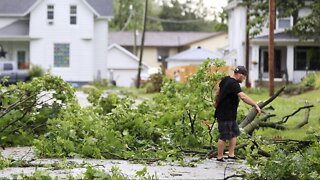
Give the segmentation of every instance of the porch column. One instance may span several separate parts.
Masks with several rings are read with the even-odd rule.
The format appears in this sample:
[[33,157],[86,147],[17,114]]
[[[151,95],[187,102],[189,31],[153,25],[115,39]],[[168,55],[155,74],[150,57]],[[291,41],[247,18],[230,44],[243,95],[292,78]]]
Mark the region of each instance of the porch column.
[[287,62],[286,63],[288,76],[288,80],[289,82],[293,82],[294,78],[293,79],[294,71],[294,46],[290,45],[288,46],[287,47],[287,60],[286,60]]
[[259,61],[259,46],[257,45],[253,45],[252,48],[252,54],[250,62],[250,70],[249,68],[250,74],[249,72],[250,77],[249,80],[250,80],[252,84],[252,88],[253,87],[257,86],[255,85],[255,81],[259,80],[259,63],[258,65]]

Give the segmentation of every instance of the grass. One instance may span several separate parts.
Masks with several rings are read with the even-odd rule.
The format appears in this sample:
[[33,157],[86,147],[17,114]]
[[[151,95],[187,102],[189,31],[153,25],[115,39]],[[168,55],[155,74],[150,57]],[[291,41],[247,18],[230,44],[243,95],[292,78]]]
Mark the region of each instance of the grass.
[[[294,127],[304,119],[305,114],[305,110],[302,110],[293,116],[289,118],[285,126],[289,128],[289,130],[284,131],[267,128],[256,131],[256,135],[261,135],[270,138],[296,139],[302,139],[306,138],[308,129],[312,127],[320,127],[320,89],[310,91],[299,95],[291,96],[290,97],[281,95],[279,96],[272,102],[266,107],[271,106],[275,109],[267,112],[277,115],[269,119],[269,121],[274,122],[281,120],[284,116],[292,114],[295,111],[300,107],[305,106],[306,101],[315,106],[311,110],[309,116],[309,120],[308,124],[303,127],[299,129],[290,129]],[[134,88],[127,88],[111,87],[112,90],[118,90],[123,93],[136,98],[151,98],[156,94],[147,94],[143,88],[138,89]],[[256,101],[266,101],[269,97],[269,93],[267,89],[243,89],[250,97]],[[251,107],[241,102],[240,104],[239,111],[242,111],[246,114]]]
[[[120,94],[125,95],[131,97],[135,99],[142,99],[151,98],[157,93],[146,93],[146,88],[140,88],[138,89],[134,87],[128,87],[130,88],[124,87],[110,86],[106,86],[106,85],[104,86],[91,86],[91,88],[95,88],[100,90],[103,91],[114,91],[119,93]],[[81,87],[77,89],[85,92],[85,88]]]
[[138,89],[134,87],[127,88],[119,87],[108,87],[107,90],[113,90],[118,91],[122,94],[135,98],[140,99],[138,98],[143,99],[148,98],[148,99],[153,97],[156,93],[146,93],[146,89],[144,88],[140,88]]
[[[287,97],[288,96],[279,96],[272,102],[266,107],[271,106],[276,110],[272,111],[269,111],[269,113],[277,115],[269,119],[269,121],[274,122],[281,120],[281,118],[287,115],[291,114],[295,111],[300,107],[305,106],[305,102],[307,101],[315,107],[311,108],[309,119],[309,123],[300,129],[282,131],[268,128],[256,130],[256,135],[260,135],[271,138],[276,138],[303,139],[307,136],[306,132],[312,127],[320,127],[320,89],[316,90],[310,91],[299,95]],[[145,87],[138,89],[133,87],[131,88],[125,88],[117,87],[105,86],[104,90],[111,90],[118,91],[122,94],[135,98],[146,99],[146,98],[150,99],[155,96],[156,93],[146,93]],[[269,97],[269,93],[267,89],[245,89],[243,91],[256,101],[266,101]],[[289,118],[285,126],[289,128],[289,129],[294,127],[300,122],[304,119],[305,110],[302,110],[295,115]],[[239,114],[246,114],[251,107],[241,102],[238,110]]]
[[[272,114],[276,114],[276,116],[269,119],[271,122],[275,122],[281,120],[283,116],[290,115],[300,107],[305,106],[306,101],[315,106],[310,111],[308,124],[300,129],[291,130],[293,129],[283,131],[267,128],[258,130],[255,134],[265,136],[270,138],[303,139],[307,136],[306,132],[311,128],[316,127],[319,131],[320,119],[320,89],[316,90],[311,91],[298,95],[289,97],[281,96],[277,97],[274,101],[269,104],[276,110],[272,111],[268,111]],[[304,119],[305,114],[305,110],[301,110],[295,115],[289,118],[285,126],[289,128],[293,128],[300,122]],[[260,93],[252,92],[248,92],[246,93],[256,101],[263,101],[268,99],[268,91],[260,91]],[[245,106],[242,103],[241,106]]]

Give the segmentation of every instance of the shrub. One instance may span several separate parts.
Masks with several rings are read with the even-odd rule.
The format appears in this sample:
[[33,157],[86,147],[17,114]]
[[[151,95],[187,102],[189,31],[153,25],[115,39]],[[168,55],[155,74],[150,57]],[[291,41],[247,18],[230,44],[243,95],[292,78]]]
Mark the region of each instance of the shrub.
[[160,73],[156,73],[158,74],[154,74],[150,76],[149,85],[147,87],[146,91],[147,93],[160,92],[163,82],[163,75]]
[[309,73],[308,75],[304,77],[302,81],[298,84],[288,85],[284,91],[285,94],[293,95],[300,94],[304,92],[319,88],[320,86],[320,73]]
[[29,78],[32,79],[36,77],[40,77],[44,75],[44,71],[41,66],[37,65],[32,65],[31,69],[29,71]]
[[312,72],[314,73],[310,73],[304,78],[303,82],[305,86],[310,86],[314,88],[320,88],[320,73],[318,73]]
[[104,79],[100,80],[95,80],[89,83],[89,85],[91,85],[97,87],[107,87],[109,84],[108,80]]
[[310,87],[315,87],[316,83],[316,73],[310,73],[304,77],[301,83],[303,86]]

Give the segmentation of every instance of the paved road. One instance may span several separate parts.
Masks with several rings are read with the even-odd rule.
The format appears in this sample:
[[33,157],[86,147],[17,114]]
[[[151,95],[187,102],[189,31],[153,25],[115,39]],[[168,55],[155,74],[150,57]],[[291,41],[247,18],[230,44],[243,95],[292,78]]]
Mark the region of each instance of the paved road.
[[[146,166],[149,176],[155,175],[160,179],[222,179],[226,176],[230,176],[236,173],[233,169],[246,169],[245,165],[233,162],[225,163],[216,162],[214,159],[210,160],[205,160],[196,164],[196,167],[184,167],[167,163],[163,165],[153,164],[146,165],[138,164],[134,164],[128,161],[118,160],[83,159],[67,159],[67,162],[73,164],[80,164],[84,162],[90,164],[95,167],[110,172],[112,167],[118,167],[122,173],[130,178],[130,179],[135,178],[136,172],[141,170]],[[36,158],[31,147],[17,147],[15,148],[8,148],[0,151],[3,157],[12,158],[18,160],[30,161],[30,163],[43,165],[46,164],[51,164],[64,161],[60,159],[42,159]],[[48,168],[37,168],[46,170],[53,177],[57,176],[60,179],[64,179],[67,175],[71,175],[75,177],[82,174],[87,170],[84,166],[83,168],[65,169],[55,170]],[[36,171],[35,167],[26,167],[22,168],[18,167],[5,168],[7,169],[0,170],[0,180],[2,177],[11,178],[13,174],[18,174],[23,173],[29,175]],[[75,94],[78,99],[80,105],[84,107],[91,105],[87,100],[87,94],[86,94],[78,90]]]
[[[220,163],[213,160],[206,160],[200,163],[196,164],[196,167],[184,167],[172,164],[159,165],[155,164],[146,165],[140,164],[134,164],[128,161],[118,160],[111,160],[89,159],[67,159],[66,162],[72,164],[81,164],[84,162],[90,164],[95,167],[106,171],[107,172],[111,172],[111,167],[118,167],[122,173],[130,179],[135,178],[136,172],[142,170],[145,166],[147,169],[147,171],[150,176],[155,175],[160,179],[222,179],[226,176],[231,176],[229,175],[235,174],[233,168],[240,169],[247,169],[244,165],[237,163],[232,162],[226,163]],[[1,154],[5,157],[9,157],[13,158],[17,160],[23,160],[30,161],[30,163],[35,164],[42,165],[47,164],[51,164],[64,161],[60,159],[37,159],[35,156],[31,147],[19,147],[17,148],[6,148],[5,150],[1,150]],[[39,168],[45,170],[50,173],[51,177],[56,177],[56,176],[60,179],[64,179],[67,175],[71,175],[74,177],[78,176],[82,174],[87,170],[84,166],[83,168],[65,169]],[[29,167],[19,168],[13,167],[0,170],[0,178],[4,177],[11,178],[11,174],[16,174],[23,173],[29,175],[36,171],[36,167]]]
[[90,105],[90,104],[87,99],[88,95],[81,91],[76,91],[75,94],[81,107],[85,107]]

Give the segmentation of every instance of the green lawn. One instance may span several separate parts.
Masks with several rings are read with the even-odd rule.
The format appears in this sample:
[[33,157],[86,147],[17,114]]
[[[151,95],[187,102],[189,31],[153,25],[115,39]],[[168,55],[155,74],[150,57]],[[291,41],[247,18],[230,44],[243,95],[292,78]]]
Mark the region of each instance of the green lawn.
[[127,95],[133,98],[141,99],[150,98],[154,97],[156,93],[146,93],[146,89],[144,88],[140,88],[138,89],[134,87],[127,88],[119,87],[108,87],[107,90],[113,90],[118,91],[122,94]]
[[[301,129],[281,131],[268,128],[266,129],[261,129],[255,132],[257,135],[261,135],[272,138],[277,137],[296,139],[303,139],[306,135],[307,130],[313,127],[317,128],[320,127],[320,89],[312,91],[303,94],[289,97],[281,95],[277,97],[274,101],[267,106],[271,106],[276,110],[272,111],[268,111],[272,114],[274,114],[277,116],[268,119],[273,122],[281,120],[282,117],[290,114],[297,110],[300,107],[304,106],[306,101],[315,106],[311,109],[309,119],[309,123],[302,128]],[[138,88],[129,88],[111,87],[107,87],[106,90],[113,90],[121,92],[121,94],[124,94],[134,98],[138,98],[142,99],[149,98],[151,99],[156,93],[152,94],[147,94],[144,88],[136,89]],[[267,89],[243,89],[250,97],[256,101],[264,101],[269,98],[269,94]],[[293,127],[304,119],[305,110],[302,110],[294,116],[289,118],[288,122],[286,123],[286,127],[292,128]],[[241,111],[245,114],[250,110],[250,106],[246,105],[242,102],[240,102],[239,112]]]
[[[280,96],[273,101],[270,105],[276,110],[268,112],[276,115],[276,117],[273,117],[269,120],[274,121],[279,121],[282,117],[290,114],[297,110],[300,107],[304,106],[306,101],[315,106],[311,109],[309,119],[309,123],[302,128],[302,129],[281,131],[272,129],[262,129],[257,131],[256,134],[266,136],[271,138],[278,137],[282,138],[303,139],[306,135],[307,130],[311,128],[317,128],[319,131],[320,121],[320,89],[312,91],[299,95],[287,97],[285,96]],[[286,127],[293,127],[304,119],[305,114],[305,110],[302,110],[294,116],[289,118]],[[268,99],[268,94],[267,90],[263,90],[258,92],[247,92],[248,95],[257,101],[263,101]],[[245,106],[242,102],[240,106]]]
[[90,89],[93,87],[102,91],[113,91],[118,93],[119,94],[126,95],[135,99],[140,99],[151,98],[157,93],[146,93],[146,88],[140,88],[138,89],[134,87],[127,88],[123,87],[111,86],[103,85],[105,86],[100,86],[90,85],[90,88],[86,87],[86,88],[81,87],[76,89],[83,91],[86,91],[86,89]]

